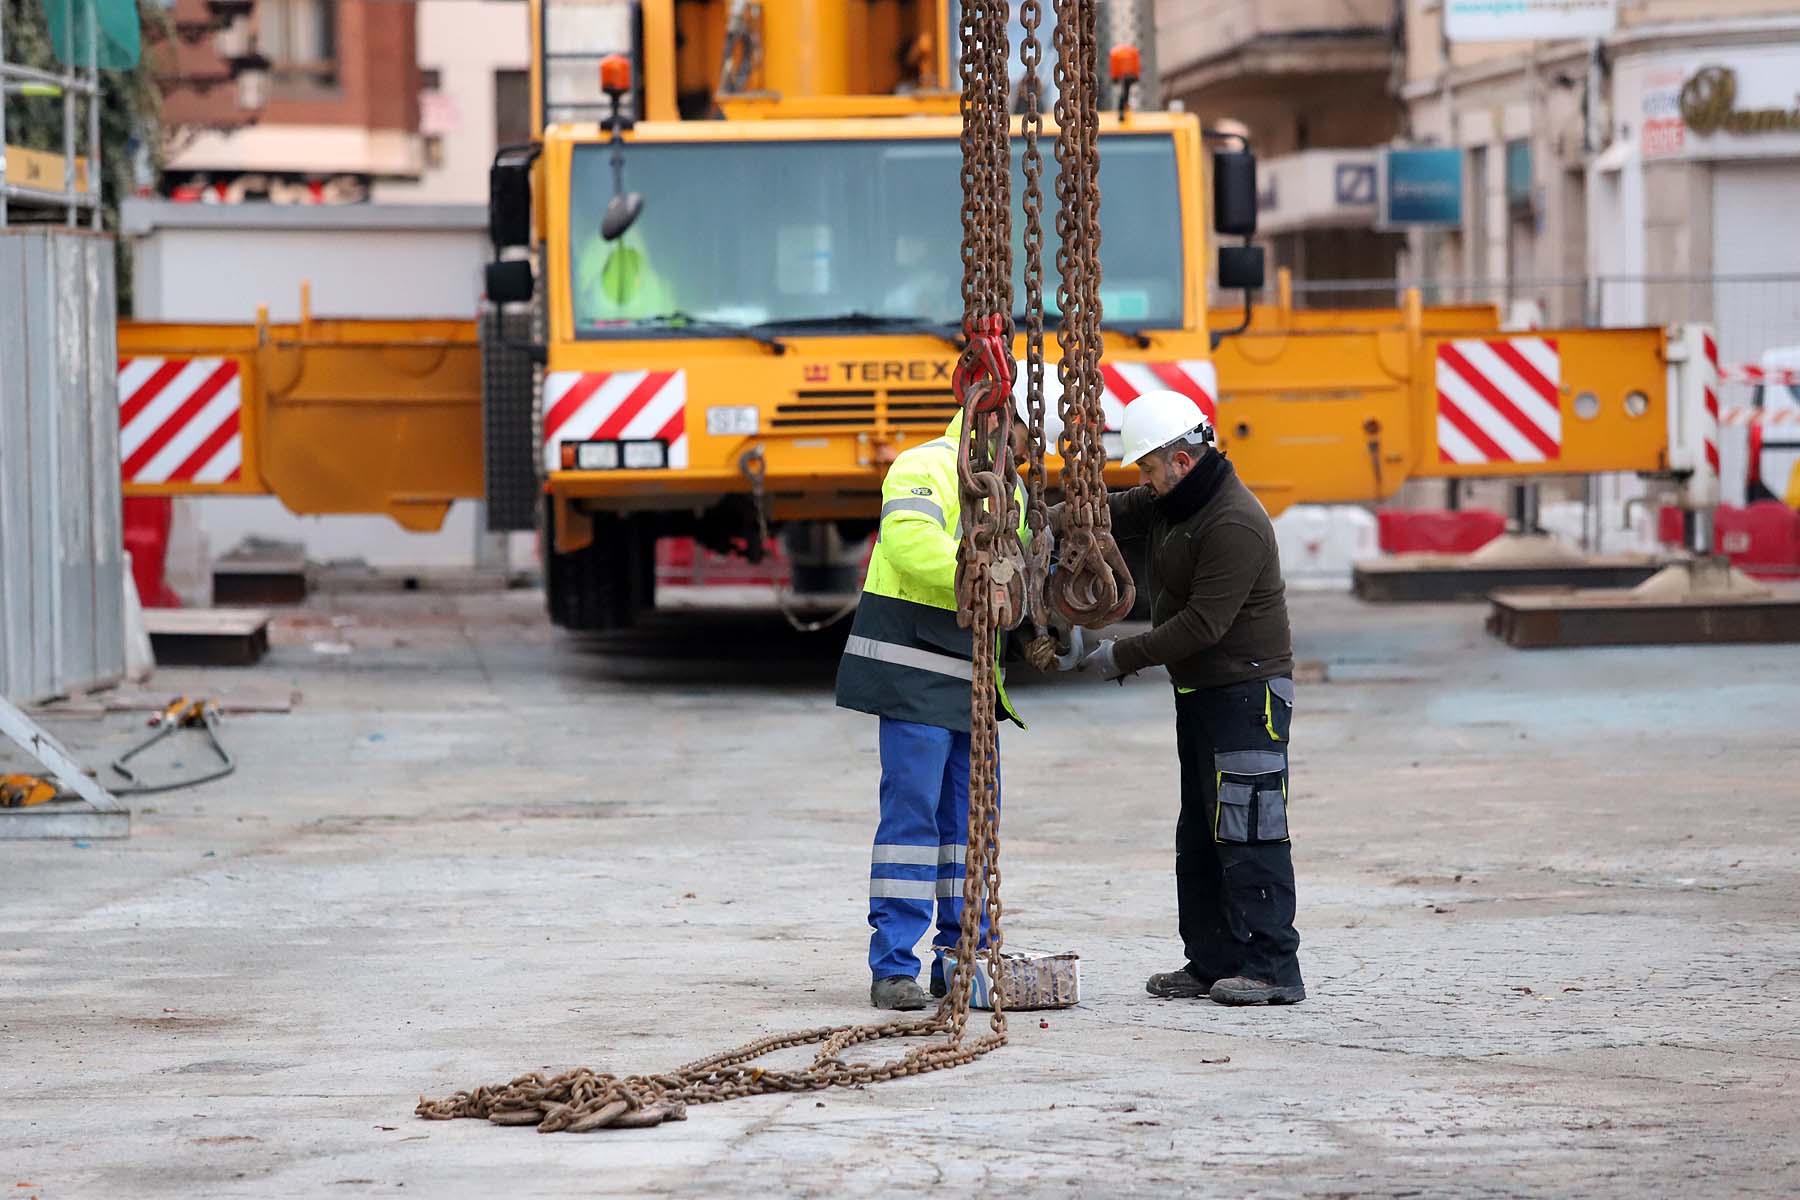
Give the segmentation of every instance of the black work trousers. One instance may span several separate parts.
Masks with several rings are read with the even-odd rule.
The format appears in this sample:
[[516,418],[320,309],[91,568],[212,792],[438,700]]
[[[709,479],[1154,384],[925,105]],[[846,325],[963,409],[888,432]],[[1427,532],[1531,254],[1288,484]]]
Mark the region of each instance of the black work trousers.
[[1181,808],[1176,831],[1176,869],[1180,930],[1191,974],[1205,981],[1240,976],[1288,987],[1304,986],[1297,958],[1296,894],[1288,824],[1288,749],[1294,694],[1292,675],[1176,694],[1177,735],[1181,772]]

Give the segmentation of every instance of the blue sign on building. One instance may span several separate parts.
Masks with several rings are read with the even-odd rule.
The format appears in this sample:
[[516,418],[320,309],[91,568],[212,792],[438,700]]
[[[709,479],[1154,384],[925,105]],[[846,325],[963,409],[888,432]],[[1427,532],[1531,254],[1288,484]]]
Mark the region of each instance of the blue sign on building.
[[1461,225],[1463,201],[1463,152],[1456,148],[1387,149],[1382,166],[1382,223],[1391,227],[1418,226],[1455,227]]

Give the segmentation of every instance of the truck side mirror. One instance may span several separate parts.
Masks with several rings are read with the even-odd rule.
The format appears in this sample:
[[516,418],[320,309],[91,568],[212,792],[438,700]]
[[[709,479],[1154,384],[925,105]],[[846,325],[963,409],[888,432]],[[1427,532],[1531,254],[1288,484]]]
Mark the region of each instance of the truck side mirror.
[[1257,224],[1256,156],[1247,149],[1216,151],[1212,156],[1214,193],[1214,229],[1220,235],[1248,238],[1255,235]]
[[526,302],[532,299],[534,288],[534,277],[530,261],[526,259],[509,259],[487,263],[485,270],[484,288],[488,301],[495,305]]
[[601,231],[604,240],[613,241],[623,235],[637,219],[642,210],[643,202],[641,194],[634,192],[616,192],[609,200],[602,218]]
[[490,169],[489,180],[489,234],[496,251],[509,247],[530,245],[532,214],[530,184],[530,160],[497,156]]
[[1265,283],[1265,252],[1262,246],[1248,245],[1244,246],[1220,246],[1218,253],[1218,274],[1220,289],[1225,290],[1242,290],[1253,292],[1261,290]]

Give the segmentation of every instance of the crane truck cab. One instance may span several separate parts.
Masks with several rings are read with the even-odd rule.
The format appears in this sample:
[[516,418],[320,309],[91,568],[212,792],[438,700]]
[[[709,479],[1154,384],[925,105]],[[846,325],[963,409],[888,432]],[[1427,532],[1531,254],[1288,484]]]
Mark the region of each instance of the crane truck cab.
[[[511,526],[542,528],[550,615],[563,626],[587,630],[627,624],[654,598],[654,546],[659,537],[691,537],[713,550],[760,557],[765,525],[781,537],[799,589],[854,591],[861,548],[877,525],[882,474],[901,450],[939,436],[956,408],[950,380],[961,337],[961,130],[952,83],[946,3],[881,6],[892,26],[858,33],[821,12],[814,27],[762,5],[770,25],[741,30],[735,8],[641,4],[630,56],[600,55],[601,96],[580,109],[540,92],[541,136],[532,146],[502,149],[492,170],[491,227],[495,249],[482,325],[489,512]],[[1255,223],[1254,162],[1243,145],[1221,147],[1216,197],[1204,192],[1206,142],[1196,117],[1183,113],[1134,112],[1122,105],[1099,125],[1106,408],[1112,431],[1138,392],[1175,387],[1213,413],[1218,393],[1207,315],[1209,211],[1223,233],[1248,240]],[[1055,124],[1046,112],[1041,143],[1046,313],[1052,335],[1056,319]],[[1024,309],[1024,145],[1016,116],[1012,181],[1015,305]],[[548,37],[562,27],[556,4],[533,0],[541,88],[551,88],[565,55]],[[1261,251],[1244,245],[1221,255],[1222,284],[1250,293],[1262,283]],[[669,38],[721,47],[711,73],[668,54]],[[755,41],[757,78],[744,76],[743,37]],[[694,98],[715,72],[719,79],[706,104]],[[841,46],[836,70],[815,60]]]

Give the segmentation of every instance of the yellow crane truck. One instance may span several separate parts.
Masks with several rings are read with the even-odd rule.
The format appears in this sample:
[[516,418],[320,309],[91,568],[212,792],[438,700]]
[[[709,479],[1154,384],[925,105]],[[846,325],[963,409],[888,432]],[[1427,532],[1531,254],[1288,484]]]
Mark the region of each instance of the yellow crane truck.
[[[490,229],[495,250],[477,322],[312,321],[236,326],[127,325],[121,332],[123,420],[146,424],[145,381],[183,361],[215,363],[236,403],[225,451],[145,454],[127,435],[126,494],[275,493],[296,513],[387,512],[409,528],[434,529],[455,498],[486,498],[491,529],[540,529],[550,616],[574,630],[624,626],[654,600],[654,546],[664,536],[757,556],[764,523],[783,540],[799,592],[853,591],[858,549],[875,528],[883,470],[903,448],[937,436],[956,408],[950,382],[959,336],[960,123],[947,0],[764,3],[658,0],[626,5],[531,0],[535,141],[499,150],[491,174]],[[1679,412],[1664,330],[1499,332],[1495,310],[1483,307],[1297,312],[1281,279],[1272,303],[1249,304],[1262,282],[1260,259],[1219,241],[1254,229],[1254,162],[1244,146],[1215,142],[1192,114],[1119,107],[1099,126],[1106,404],[1111,429],[1133,397],[1154,387],[1186,391],[1214,416],[1220,443],[1274,515],[1294,503],[1375,502],[1415,477],[1509,477],[1611,471],[1703,473],[1701,436]],[[1243,289],[1243,311],[1209,312],[1209,284]],[[1135,473],[1115,462],[1110,481],[1127,484]]]

